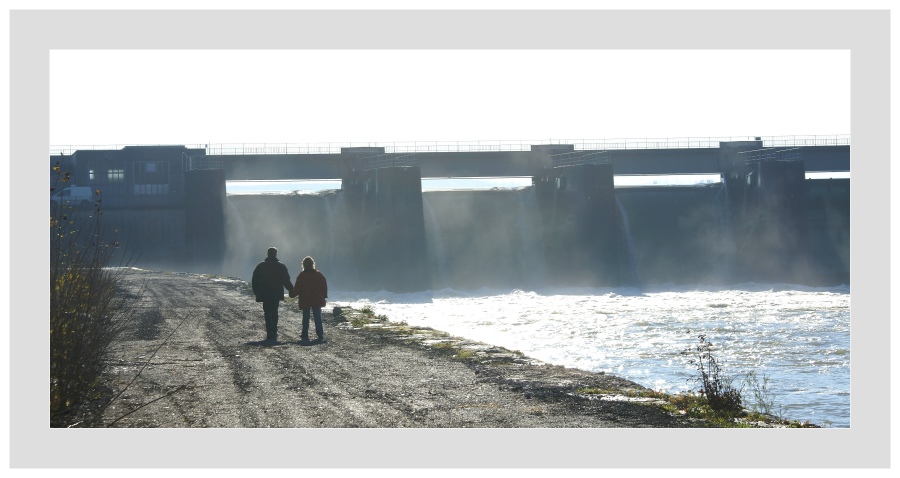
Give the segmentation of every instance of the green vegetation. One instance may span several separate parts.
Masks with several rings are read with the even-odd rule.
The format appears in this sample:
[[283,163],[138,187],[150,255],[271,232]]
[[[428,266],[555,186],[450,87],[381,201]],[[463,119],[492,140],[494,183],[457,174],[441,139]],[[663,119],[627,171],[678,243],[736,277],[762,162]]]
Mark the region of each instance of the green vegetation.
[[351,325],[355,328],[361,328],[370,323],[371,323],[371,320],[366,319],[368,318],[358,316],[354,316],[350,321]]
[[361,328],[374,323],[384,323],[388,321],[387,317],[383,315],[376,315],[369,305],[360,310],[361,314],[350,314],[353,316],[350,320],[351,325],[355,328]]

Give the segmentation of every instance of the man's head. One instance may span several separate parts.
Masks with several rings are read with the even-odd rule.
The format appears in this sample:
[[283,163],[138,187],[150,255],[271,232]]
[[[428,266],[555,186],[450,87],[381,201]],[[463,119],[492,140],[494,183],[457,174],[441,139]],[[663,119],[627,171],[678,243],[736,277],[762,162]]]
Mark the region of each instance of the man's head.
[[277,249],[274,247],[269,247],[267,251],[267,256],[270,258],[276,258],[277,256]]

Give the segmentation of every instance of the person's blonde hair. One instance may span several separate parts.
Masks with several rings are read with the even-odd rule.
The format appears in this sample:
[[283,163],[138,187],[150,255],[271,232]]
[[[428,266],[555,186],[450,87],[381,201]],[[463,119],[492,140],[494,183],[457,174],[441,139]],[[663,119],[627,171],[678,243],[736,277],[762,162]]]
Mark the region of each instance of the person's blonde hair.
[[302,262],[303,270],[314,270],[315,268],[315,263],[314,259],[310,256],[306,256],[303,260]]

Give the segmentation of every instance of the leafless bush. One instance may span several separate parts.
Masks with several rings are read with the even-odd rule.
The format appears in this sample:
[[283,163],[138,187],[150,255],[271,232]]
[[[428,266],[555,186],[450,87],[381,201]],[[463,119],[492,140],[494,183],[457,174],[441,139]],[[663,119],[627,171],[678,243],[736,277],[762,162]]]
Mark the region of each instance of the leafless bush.
[[[128,303],[136,296],[120,292],[121,279],[133,262],[118,257],[120,249],[113,233],[109,241],[102,238],[100,190],[95,190],[95,202],[88,207],[51,203],[50,236],[50,424],[55,427],[72,426],[82,422],[89,413],[86,405],[99,396],[107,351],[129,320],[133,309]],[[68,182],[69,174],[60,172],[58,162],[54,169],[57,174],[57,184]]]
[[713,347],[704,334],[698,336],[699,344],[682,352],[683,355],[693,355],[689,362],[696,367],[699,375],[694,379],[701,387],[699,391],[706,399],[708,405],[713,412],[722,415],[740,415],[743,411],[742,390],[733,386],[734,379],[723,374],[719,364],[712,352]]

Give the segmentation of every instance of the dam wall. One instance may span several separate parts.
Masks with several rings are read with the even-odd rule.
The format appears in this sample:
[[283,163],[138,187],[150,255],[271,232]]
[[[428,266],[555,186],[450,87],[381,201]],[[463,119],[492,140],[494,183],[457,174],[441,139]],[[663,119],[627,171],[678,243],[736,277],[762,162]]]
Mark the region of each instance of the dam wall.
[[[425,246],[420,264],[408,263],[399,270],[420,281],[414,289],[442,289],[515,288],[526,290],[556,286],[617,286],[665,284],[686,285],[693,284],[720,285],[760,280],[743,267],[731,221],[725,184],[700,186],[619,187],[614,192],[615,234],[609,235],[617,254],[587,256],[562,242],[559,224],[547,227],[536,188],[454,191],[428,191],[421,194]],[[227,250],[223,274],[247,278],[255,265],[264,258],[266,248],[274,244],[293,275],[299,272],[301,258],[311,254],[332,285],[347,290],[380,290],[390,282],[372,283],[365,271],[379,246],[388,262],[404,251],[390,243],[377,245],[365,227],[354,223],[347,196],[338,190],[310,194],[227,196]],[[849,284],[849,180],[808,180],[807,185],[808,268],[770,281],[823,286]],[[361,237],[370,240],[360,247]]]

